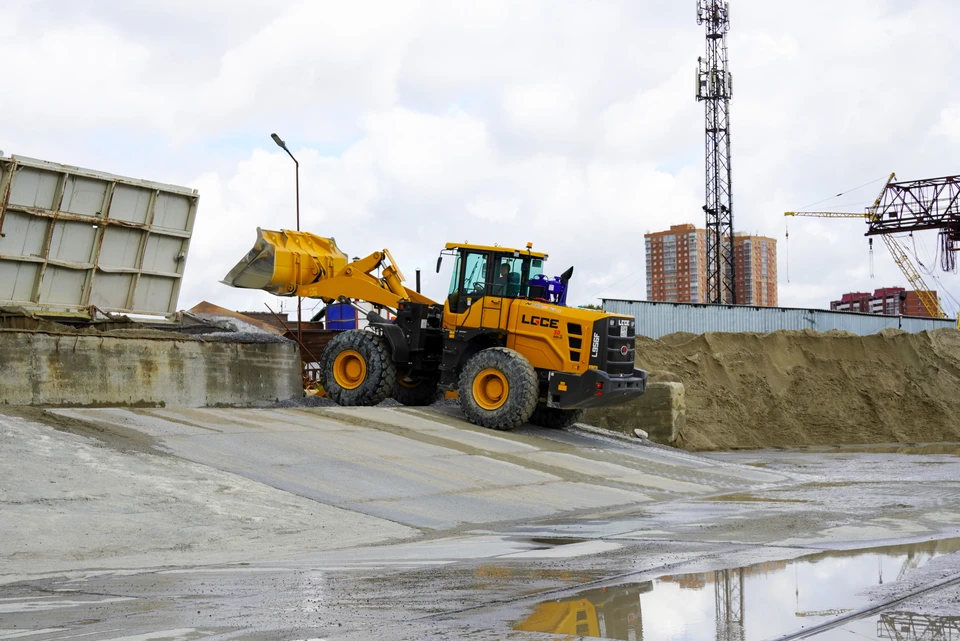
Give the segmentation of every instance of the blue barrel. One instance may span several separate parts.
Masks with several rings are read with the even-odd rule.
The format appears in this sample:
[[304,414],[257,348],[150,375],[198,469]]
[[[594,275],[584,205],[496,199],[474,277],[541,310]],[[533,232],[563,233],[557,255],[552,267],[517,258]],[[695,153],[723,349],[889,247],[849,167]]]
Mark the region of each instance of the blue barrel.
[[328,330],[352,330],[358,328],[358,312],[354,307],[348,304],[340,303],[335,303],[326,306],[326,321]]

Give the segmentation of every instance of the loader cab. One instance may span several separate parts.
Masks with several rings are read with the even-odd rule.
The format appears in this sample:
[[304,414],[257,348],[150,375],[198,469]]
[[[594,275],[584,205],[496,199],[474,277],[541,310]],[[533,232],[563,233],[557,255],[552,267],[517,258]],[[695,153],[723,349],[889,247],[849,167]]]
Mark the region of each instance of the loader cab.
[[530,280],[543,274],[543,264],[548,255],[527,250],[520,250],[498,247],[448,244],[443,254],[453,255],[455,259],[447,300],[447,307],[450,312],[457,315],[466,314],[471,307],[482,300],[485,308],[502,307],[503,299],[526,298],[531,296]]

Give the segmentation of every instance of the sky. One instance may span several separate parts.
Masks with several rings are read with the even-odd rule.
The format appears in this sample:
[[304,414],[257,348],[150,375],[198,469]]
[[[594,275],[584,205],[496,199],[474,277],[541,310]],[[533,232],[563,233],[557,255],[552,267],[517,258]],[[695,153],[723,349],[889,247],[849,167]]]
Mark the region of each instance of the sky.
[[[424,293],[438,299],[446,294],[450,266],[436,275],[436,258],[445,241],[525,246],[551,254],[546,269],[555,276],[574,264],[570,303],[596,303],[600,297],[642,299],[646,293],[642,234],[685,222],[704,226],[704,108],[694,99],[696,63],[705,46],[694,3],[641,0],[419,0],[339,1],[171,0],[10,0],[0,3],[0,58],[6,61],[0,101],[0,151],[196,188],[201,198],[178,306],[185,310],[204,299],[236,310],[261,310],[278,300],[262,292],[233,289],[218,282],[253,245],[257,228],[295,227],[294,163],[269,137],[278,132],[300,162],[301,229],[332,238],[353,257],[388,248],[409,280],[421,268]],[[873,278],[863,221],[791,219],[787,244],[784,211],[806,208],[859,211],[873,201],[891,170],[904,180],[960,174],[960,84],[953,81],[960,7],[954,0],[731,0],[728,45],[734,92],[730,110],[735,230],[777,238],[780,305],[821,309],[845,292],[907,285],[882,243],[876,243]],[[910,241],[930,285],[960,298],[959,276],[935,271],[936,235],[926,231]]]

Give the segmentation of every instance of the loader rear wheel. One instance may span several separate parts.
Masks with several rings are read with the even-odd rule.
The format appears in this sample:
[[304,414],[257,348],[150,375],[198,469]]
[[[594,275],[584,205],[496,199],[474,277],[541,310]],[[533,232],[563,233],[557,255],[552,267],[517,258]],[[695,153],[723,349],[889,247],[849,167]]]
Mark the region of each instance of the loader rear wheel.
[[387,344],[380,335],[360,330],[349,330],[336,335],[326,347],[320,360],[320,382],[329,397],[342,406],[371,406],[377,404],[389,396],[394,387],[396,379],[396,368],[391,358]]
[[398,372],[392,395],[395,400],[406,406],[425,406],[430,405],[437,400],[438,392],[438,380],[434,377],[425,377],[408,374],[404,372]]
[[538,382],[535,370],[528,360],[516,351],[501,347],[484,349],[471,357],[462,370],[459,380],[460,406],[469,421],[475,424],[498,430],[510,430],[528,421],[537,404]]
[[533,425],[554,429],[561,429],[567,427],[581,420],[585,414],[585,410],[566,410],[547,407],[545,403],[539,403],[528,421]]

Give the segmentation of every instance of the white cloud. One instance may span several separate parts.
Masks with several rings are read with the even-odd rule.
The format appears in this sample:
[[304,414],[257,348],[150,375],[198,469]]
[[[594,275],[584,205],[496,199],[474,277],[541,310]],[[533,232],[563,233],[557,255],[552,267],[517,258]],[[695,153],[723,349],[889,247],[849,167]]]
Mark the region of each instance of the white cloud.
[[[294,227],[293,165],[267,138],[276,130],[300,159],[302,228],[333,237],[354,256],[389,246],[409,277],[421,267],[427,292],[440,296],[447,276],[432,273],[436,253],[447,239],[520,246],[529,241],[551,254],[552,272],[577,264],[572,298],[586,303],[595,295],[644,296],[642,234],[685,221],[703,225],[703,106],[694,102],[694,69],[705,44],[692,7],[682,3],[567,0],[288,2],[140,3],[38,0],[0,5],[0,22],[8,27],[0,54],[9,64],[0,99],[0,149],[198,187],[201,205],[181,302],[186,307],[203,298],[260,307],[259,295],[229,289],[216,283],[253,243],[255,227]],[[960,137],[960,88],[948,82],[957,50],[952,32],[960,7],[946,0],[809,2],[801,12],[784,3],[736,0],[730,37],[730,60],[736,83],[731,115],[736,227],[781,239],[781,304],[820,307],[847,290],[904,283],[883,249],[876,252],[876,279],[869,279],[862,229],[833,222],[792,222],[788,285],[783,213],[895,171],[904,179],[954,173]],[[857,211],[874,199],[878,183],[822,205]],[[942,277],[957,292],[955,275]]]
[[520,206],[518,200],[504,201],[486,200],[488,201],[476,201],[468,204],[466,208],[468,213],[476,217],[487,221],[491,223],[499,223],[514,220],[517,216]]
[[953,104],[941,110],[940,114],[940,118],[937,124],[933,129],[933,133],[944,136],[955,142],[960,142],[960,104]]
[[576,94],[570,87],[562,83],[553,82],[508,88],[503,94],[502,105],[507,123],[513,131],[527,138],[549,141],[558,137],[565,138],[577,131],[579,123],[579,108]]

